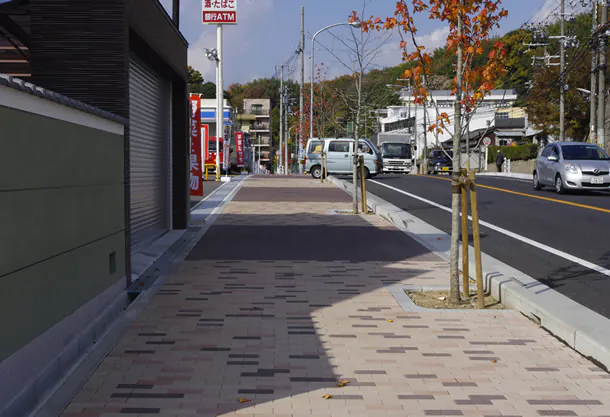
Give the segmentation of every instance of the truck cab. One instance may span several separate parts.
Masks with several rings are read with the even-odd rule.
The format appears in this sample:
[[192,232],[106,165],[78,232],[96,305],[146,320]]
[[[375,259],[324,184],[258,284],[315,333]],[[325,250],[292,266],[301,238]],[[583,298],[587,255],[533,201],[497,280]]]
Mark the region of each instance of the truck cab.
[[412,147],[410,143],[399,141],[384,141],[380,146],[380,150],[383,161],[383,173],[402,173],[407,174],[411,172],[413,165]]

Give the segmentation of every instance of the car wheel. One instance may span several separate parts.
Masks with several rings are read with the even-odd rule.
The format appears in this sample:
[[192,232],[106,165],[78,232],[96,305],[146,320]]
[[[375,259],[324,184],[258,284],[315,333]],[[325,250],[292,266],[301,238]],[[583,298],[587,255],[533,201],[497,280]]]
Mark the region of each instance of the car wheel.
[[537,172],[534,172],[533,179],[533,188],[538,191],[542,189],[542,185],[540,183],[539,178]]
[[311,170],[311,174],[314,179],[320,179],[322,174],[322,171],[321,166],[313,166]]
[[559,194],[564,194],[565,192],[565,188],[563,182],[563,181],[560,175],[558,175],[556,176],[555,185],[555,191]]

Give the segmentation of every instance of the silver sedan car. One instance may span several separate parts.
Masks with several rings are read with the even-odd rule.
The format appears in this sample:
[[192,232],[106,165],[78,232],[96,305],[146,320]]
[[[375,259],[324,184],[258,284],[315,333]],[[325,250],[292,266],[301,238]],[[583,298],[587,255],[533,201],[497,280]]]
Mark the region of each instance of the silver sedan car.
[[569,190],[610,190],[610,158],[600,147],[594,144],[575,142],[557,142],[548,145],[536,159],[533,175],[533,188],[539,190],[544,186],[552,186],[558,194],[564,193]]

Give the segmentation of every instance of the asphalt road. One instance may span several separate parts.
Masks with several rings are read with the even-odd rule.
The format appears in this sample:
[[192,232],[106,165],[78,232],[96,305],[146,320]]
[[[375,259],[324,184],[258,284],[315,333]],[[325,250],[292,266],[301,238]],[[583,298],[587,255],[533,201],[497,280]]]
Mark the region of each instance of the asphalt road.
[[[478,177],[480,219],[519,236],[510,236],[485,226],[481,227],[481,245],[484,252],[542,282],[561,293],[603,315],[610,318],[610,277],[558,255],[550,253],[532,244],[521,241],[518,237],[524,237],[610,270],[610,193],[557,195],[551,190],[534,191],[529,181],[500,178]],[[451,204],[450,183],[447,176],[441,177],[383,175],[368,181],[368,191],[405,210],[445,232],[450,234],[450,213],[428,203],[387,188],[380,184],[388,185],[449,208]]]

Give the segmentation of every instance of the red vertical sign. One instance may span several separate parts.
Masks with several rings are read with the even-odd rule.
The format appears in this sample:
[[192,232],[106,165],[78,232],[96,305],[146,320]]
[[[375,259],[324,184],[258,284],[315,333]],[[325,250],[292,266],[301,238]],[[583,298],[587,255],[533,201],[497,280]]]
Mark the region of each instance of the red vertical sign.
[[239,167],[243,167],[244,165],[244,133],[238,130],[235,134],[236,142],[236,146],[237,166]]
[[201,97],[197,94],[191,94],[190,98],[192,114],[191,121],[191,139],[190,162],[190,196],[203,196],[202,171],[201,139]]

